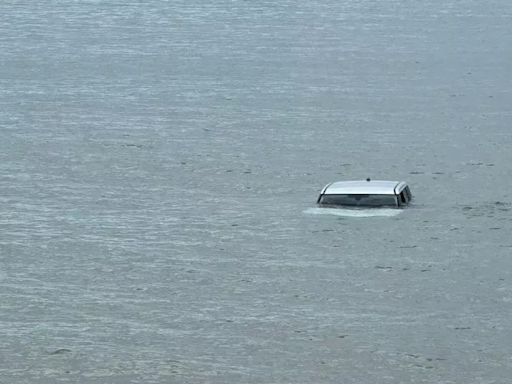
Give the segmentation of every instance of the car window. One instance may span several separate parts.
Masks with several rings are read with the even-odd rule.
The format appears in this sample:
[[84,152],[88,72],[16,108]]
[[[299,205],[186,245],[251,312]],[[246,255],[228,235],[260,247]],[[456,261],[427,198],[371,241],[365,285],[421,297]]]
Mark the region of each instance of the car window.
[[404,190],[406,194],[408,200],[409,202],[412,198],[412,195],[408,186],[404,189]]
[[319,203],[325,205],[332,205],[355,206],[371,206],[375,207],[380,206],[396,206],[397,202],[394,195],[380,195],[358,194],[338,194],[336,195],[323,195],[320,199]]
[[404,190],[400,193],[399,197],[400,199],[400,203],[404,205],[407,204],[408,200],[408,199]]

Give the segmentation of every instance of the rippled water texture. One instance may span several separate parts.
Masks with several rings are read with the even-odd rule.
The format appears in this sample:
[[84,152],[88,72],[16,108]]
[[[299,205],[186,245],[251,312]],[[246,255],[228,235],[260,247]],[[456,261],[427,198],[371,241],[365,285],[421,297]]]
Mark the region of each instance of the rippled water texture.
[[401,213],[402,209],[373,208],[371,209],[353,209],[333,208],[329,208],[320,207],[316,208],[310,208],[306,209],[303,213],[310,215],[331,215],[343,217],[389,217],[395,216]]
[[[511,175],[512,3],[504,0],[426,1],[182,1],[5,0],[0,3],[0,383],[355,383],[509,383],[512,376],[512,217]],[[314,204],[320,189],[330,181],[367,178],[407,180],[415,197],[411,208],[354,216],[354,211],[318,211]]]

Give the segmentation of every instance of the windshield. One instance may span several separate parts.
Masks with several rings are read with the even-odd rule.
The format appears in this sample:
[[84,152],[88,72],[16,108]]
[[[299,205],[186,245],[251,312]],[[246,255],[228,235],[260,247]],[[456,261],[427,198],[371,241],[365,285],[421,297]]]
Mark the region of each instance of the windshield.
[[324,195],[319,199],[319,204],[326,205],[360,206],[372,207],[387,206],[397,206],[396,196],[392,195],[358,194],[339,194],[335,195]]

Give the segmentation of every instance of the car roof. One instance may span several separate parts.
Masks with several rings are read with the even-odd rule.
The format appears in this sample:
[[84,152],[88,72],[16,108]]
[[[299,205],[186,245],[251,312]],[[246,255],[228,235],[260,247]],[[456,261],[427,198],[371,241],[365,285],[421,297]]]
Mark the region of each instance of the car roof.
[[389,194],[394,195],[398,193],[407,186],[406,183],[397,181],[373,180],[368,181],[366,180],[356,180],[352,181],[340,181],[329,184],[322,190],[322,194],[385,194],[383,195]]

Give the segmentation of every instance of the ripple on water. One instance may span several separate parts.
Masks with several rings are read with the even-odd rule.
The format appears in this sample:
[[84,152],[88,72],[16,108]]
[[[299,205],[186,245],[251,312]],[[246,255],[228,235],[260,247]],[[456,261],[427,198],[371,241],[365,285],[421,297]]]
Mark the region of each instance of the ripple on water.
[[391,217],[399,215],[402,211],[401,209],[383,208],[361,209],[353,209],[331,208],[309,208],[305,210],[304,209],[303,213],[313,215],[330,215],[346,217]]

